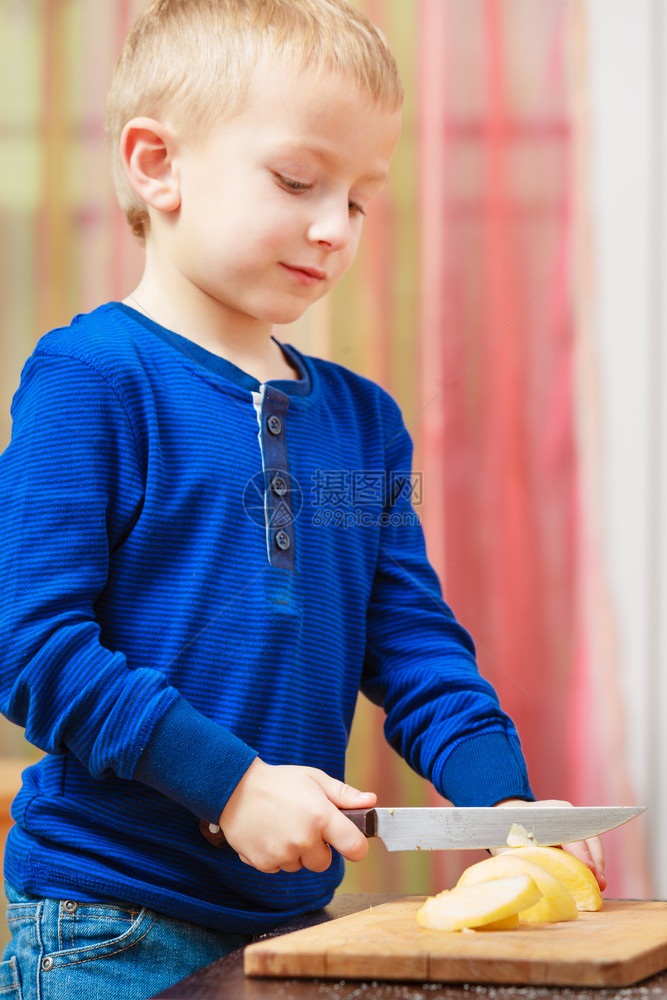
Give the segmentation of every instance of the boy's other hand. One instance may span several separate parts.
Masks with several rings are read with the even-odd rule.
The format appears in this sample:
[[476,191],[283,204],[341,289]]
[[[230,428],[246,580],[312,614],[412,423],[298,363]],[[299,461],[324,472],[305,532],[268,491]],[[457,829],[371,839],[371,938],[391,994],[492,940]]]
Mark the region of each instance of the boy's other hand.
[[[582,861],[594,874],[601,891],[605,889],[607,885],[605,874],[605,855],[603,846],[600,838],[596,836],[580,841],[561,845],[564,849]],[[533,807],[548,806],[571,806],[571,803],[563,800],[542,800],[533,802],[517,799],[509,799],[495,804],[499,807],[508,806],[529,806]]]
[[376,802],[375,794],[360,791],[314,768],[288,765],[268,765],[257,758],[250,766],[229,799],[220,817],[219,824],[229,844],[239,855],[243,862],[265,873],[294,872],[303,867],[316,872],[325,871],[331,864],[333,847],[348,860],[358,861],[364,858],[368,850],[367,838],[338,810],[354,808],[371,808]]

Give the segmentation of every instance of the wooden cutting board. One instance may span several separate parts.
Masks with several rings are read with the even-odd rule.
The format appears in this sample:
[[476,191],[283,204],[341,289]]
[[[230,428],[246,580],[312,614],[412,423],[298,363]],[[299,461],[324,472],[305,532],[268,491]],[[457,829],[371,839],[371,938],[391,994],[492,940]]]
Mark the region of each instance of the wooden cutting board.
[[667,968],[667,901],[607,901],[597,913],[580,913],[576,921],[545,925],[529,925],[505,932],[442,932],[426,930],[418,926],[415,914],[426,897],[408,897],[286,935],[251,944],[245,949],[244,968],[247,976],[336,978],[342,979],[618,987],[630,985]]

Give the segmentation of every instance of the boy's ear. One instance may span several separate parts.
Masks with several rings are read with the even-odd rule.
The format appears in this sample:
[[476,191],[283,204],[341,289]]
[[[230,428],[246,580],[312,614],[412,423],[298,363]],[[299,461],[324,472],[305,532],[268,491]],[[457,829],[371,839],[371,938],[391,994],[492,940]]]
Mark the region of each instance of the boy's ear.
[[130,183],[137,194],[151,207],[160,212],[171,212],[180,208],[180,189],[177,173],[173,167],[174,138],[169,129],[161,123],[153,119],[145,117],[139,117],[131,120],[126,124],[122,132],[120,142],[121,156]]

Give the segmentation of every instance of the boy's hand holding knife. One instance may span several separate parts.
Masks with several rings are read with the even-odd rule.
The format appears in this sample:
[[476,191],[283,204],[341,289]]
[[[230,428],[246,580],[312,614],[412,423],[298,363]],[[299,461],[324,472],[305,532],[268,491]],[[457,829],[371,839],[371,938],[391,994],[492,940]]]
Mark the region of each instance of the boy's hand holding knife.
[[371,808],[376,802],[376,794],[357,790],[315,768],[287,765],[269,765],[256,758],[250,766],[229,799],[220,817],[220,826],[227,842],[239,855],[242,861],[265,873],[294,872],[303,867],[316,872],[324,871],[330,866],[332,846],[347,860],[360,861],[366,856],[368,849],[367,839],[340,810]]

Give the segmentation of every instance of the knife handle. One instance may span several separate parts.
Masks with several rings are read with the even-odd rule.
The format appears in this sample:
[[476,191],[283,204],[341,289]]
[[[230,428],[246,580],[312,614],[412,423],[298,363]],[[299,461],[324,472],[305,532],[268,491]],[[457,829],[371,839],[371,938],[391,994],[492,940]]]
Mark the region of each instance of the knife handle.
[[203,819],[199,821],[199,828],[204,837],[215,847],[222,847],[227,845],[226,838],[221,828],[216,824],[209,823]]
[[[346,816],[367,838],[377,836],[377,816],[374,808],[363,808],[361,809],[341,810],[342,814]],[[199,823],[199,829],[206,840],[214,846],[219,848],[227,845],[227,841],[224,833],[218,825],[210,823],[202,819]]]
[[375,808],[360,808],[358,809],[347,809],[340,810],[342,814],[354,823],[354,824],[366,838],[377,836],[377,814]]

